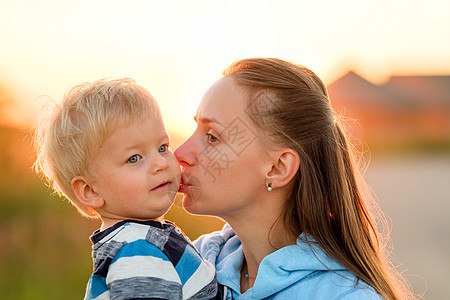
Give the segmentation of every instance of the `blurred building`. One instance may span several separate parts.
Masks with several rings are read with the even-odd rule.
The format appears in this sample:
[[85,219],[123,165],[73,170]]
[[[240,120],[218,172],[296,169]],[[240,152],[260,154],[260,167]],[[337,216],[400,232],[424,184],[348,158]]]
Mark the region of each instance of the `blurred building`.
[[386,83],[379,85],[374,84],[352,71],[346,74],[328,86],[332,105],[336,112],[350,119],[349,126],[352,135],[369,143],[374,144],[427,143],[440,143],[448,145],[450,138],[450,76],[393,76]]

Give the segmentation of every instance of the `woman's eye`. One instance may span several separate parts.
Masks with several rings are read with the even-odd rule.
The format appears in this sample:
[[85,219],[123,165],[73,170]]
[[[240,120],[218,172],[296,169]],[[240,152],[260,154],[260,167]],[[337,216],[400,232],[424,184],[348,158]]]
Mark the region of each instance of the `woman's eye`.
[[169,148],[169,146],[167,145],[161,145],[158,150],[161,154],[162,153],[166,152]]
[[130,157],[127,162],[130,163],[135,163],[137,162],[142,158],[138,155],[134,155]]
[[210,143],[215,143],[220,140],[217,137],[210,133],[208,133],[207,136],[207,141]]

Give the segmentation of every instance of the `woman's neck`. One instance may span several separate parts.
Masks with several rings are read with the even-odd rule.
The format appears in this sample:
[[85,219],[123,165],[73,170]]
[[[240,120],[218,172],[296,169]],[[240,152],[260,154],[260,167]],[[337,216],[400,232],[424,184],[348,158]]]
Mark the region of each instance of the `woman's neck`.
[[281,224],[283,220],[278,220],[275,218],[272,223],[259,222],[256,220],[249,220],[242,226],[231,224],[230,225],[241,241],[249,272],[254,274],[252,271],[252,267],[256,267],[256,271],[263,258],[277,250],[289,245],[295,244],[297,238],[298,237],[288,233],[287,229]]
[[239,238],[242,244],[244,255],[244,261],[241,272],[241,292],[245,292],[248,288],[252,287],[257,275],[258,269],[261,262],[265,257],[279,249],[289,245],[295,244],[298,235],[291,234],[284,224],[281,214],[282,210],[279,206],[272,204],[276,201],[261,201],[260,203],[243,211],[240,215],[236,214],[224,218],[230,225]]

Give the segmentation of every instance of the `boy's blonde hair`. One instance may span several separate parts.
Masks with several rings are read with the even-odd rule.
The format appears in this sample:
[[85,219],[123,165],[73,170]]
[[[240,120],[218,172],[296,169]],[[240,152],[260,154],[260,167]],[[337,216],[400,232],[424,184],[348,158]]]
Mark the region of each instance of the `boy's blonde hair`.
[[87,217],[98,217],[98,213],[91,208],[87,208],[78,201],[72,189],[72,179],[78,176],[85,176],[90,177],[88,165],[95,152],[110,134],[119,126],[127,125],[134,121],[147,117],[151,114],[156,117],[160,115],[159,107],[154,99],[148,91],[135,83],[131,78],[111,80],[101,80],[90,83],[84,83],[74,87],[65,95],[63,101],[55,106],[51,118],[41,121],[34,134],[37,157],[34,166],[37,172],[43,174],[57,193],[68,198],[81,214]]

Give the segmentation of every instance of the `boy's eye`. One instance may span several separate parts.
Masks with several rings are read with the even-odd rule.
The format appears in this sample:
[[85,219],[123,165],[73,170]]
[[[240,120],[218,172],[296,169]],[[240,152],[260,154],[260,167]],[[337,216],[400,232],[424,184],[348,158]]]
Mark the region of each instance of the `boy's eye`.
[[215,136],[210,133],[208,133],[207,136],[207,141],[210,143],[214,143],[220,140]]
[[168,149],[168,145],[161,145],[158,150],[160,153],[163,153],[167,151]]
[[140,156],[136,154],[136,155],[131,156],[128,160],[127,162],[130,163],[134,163],[138,162],[141,158]]

